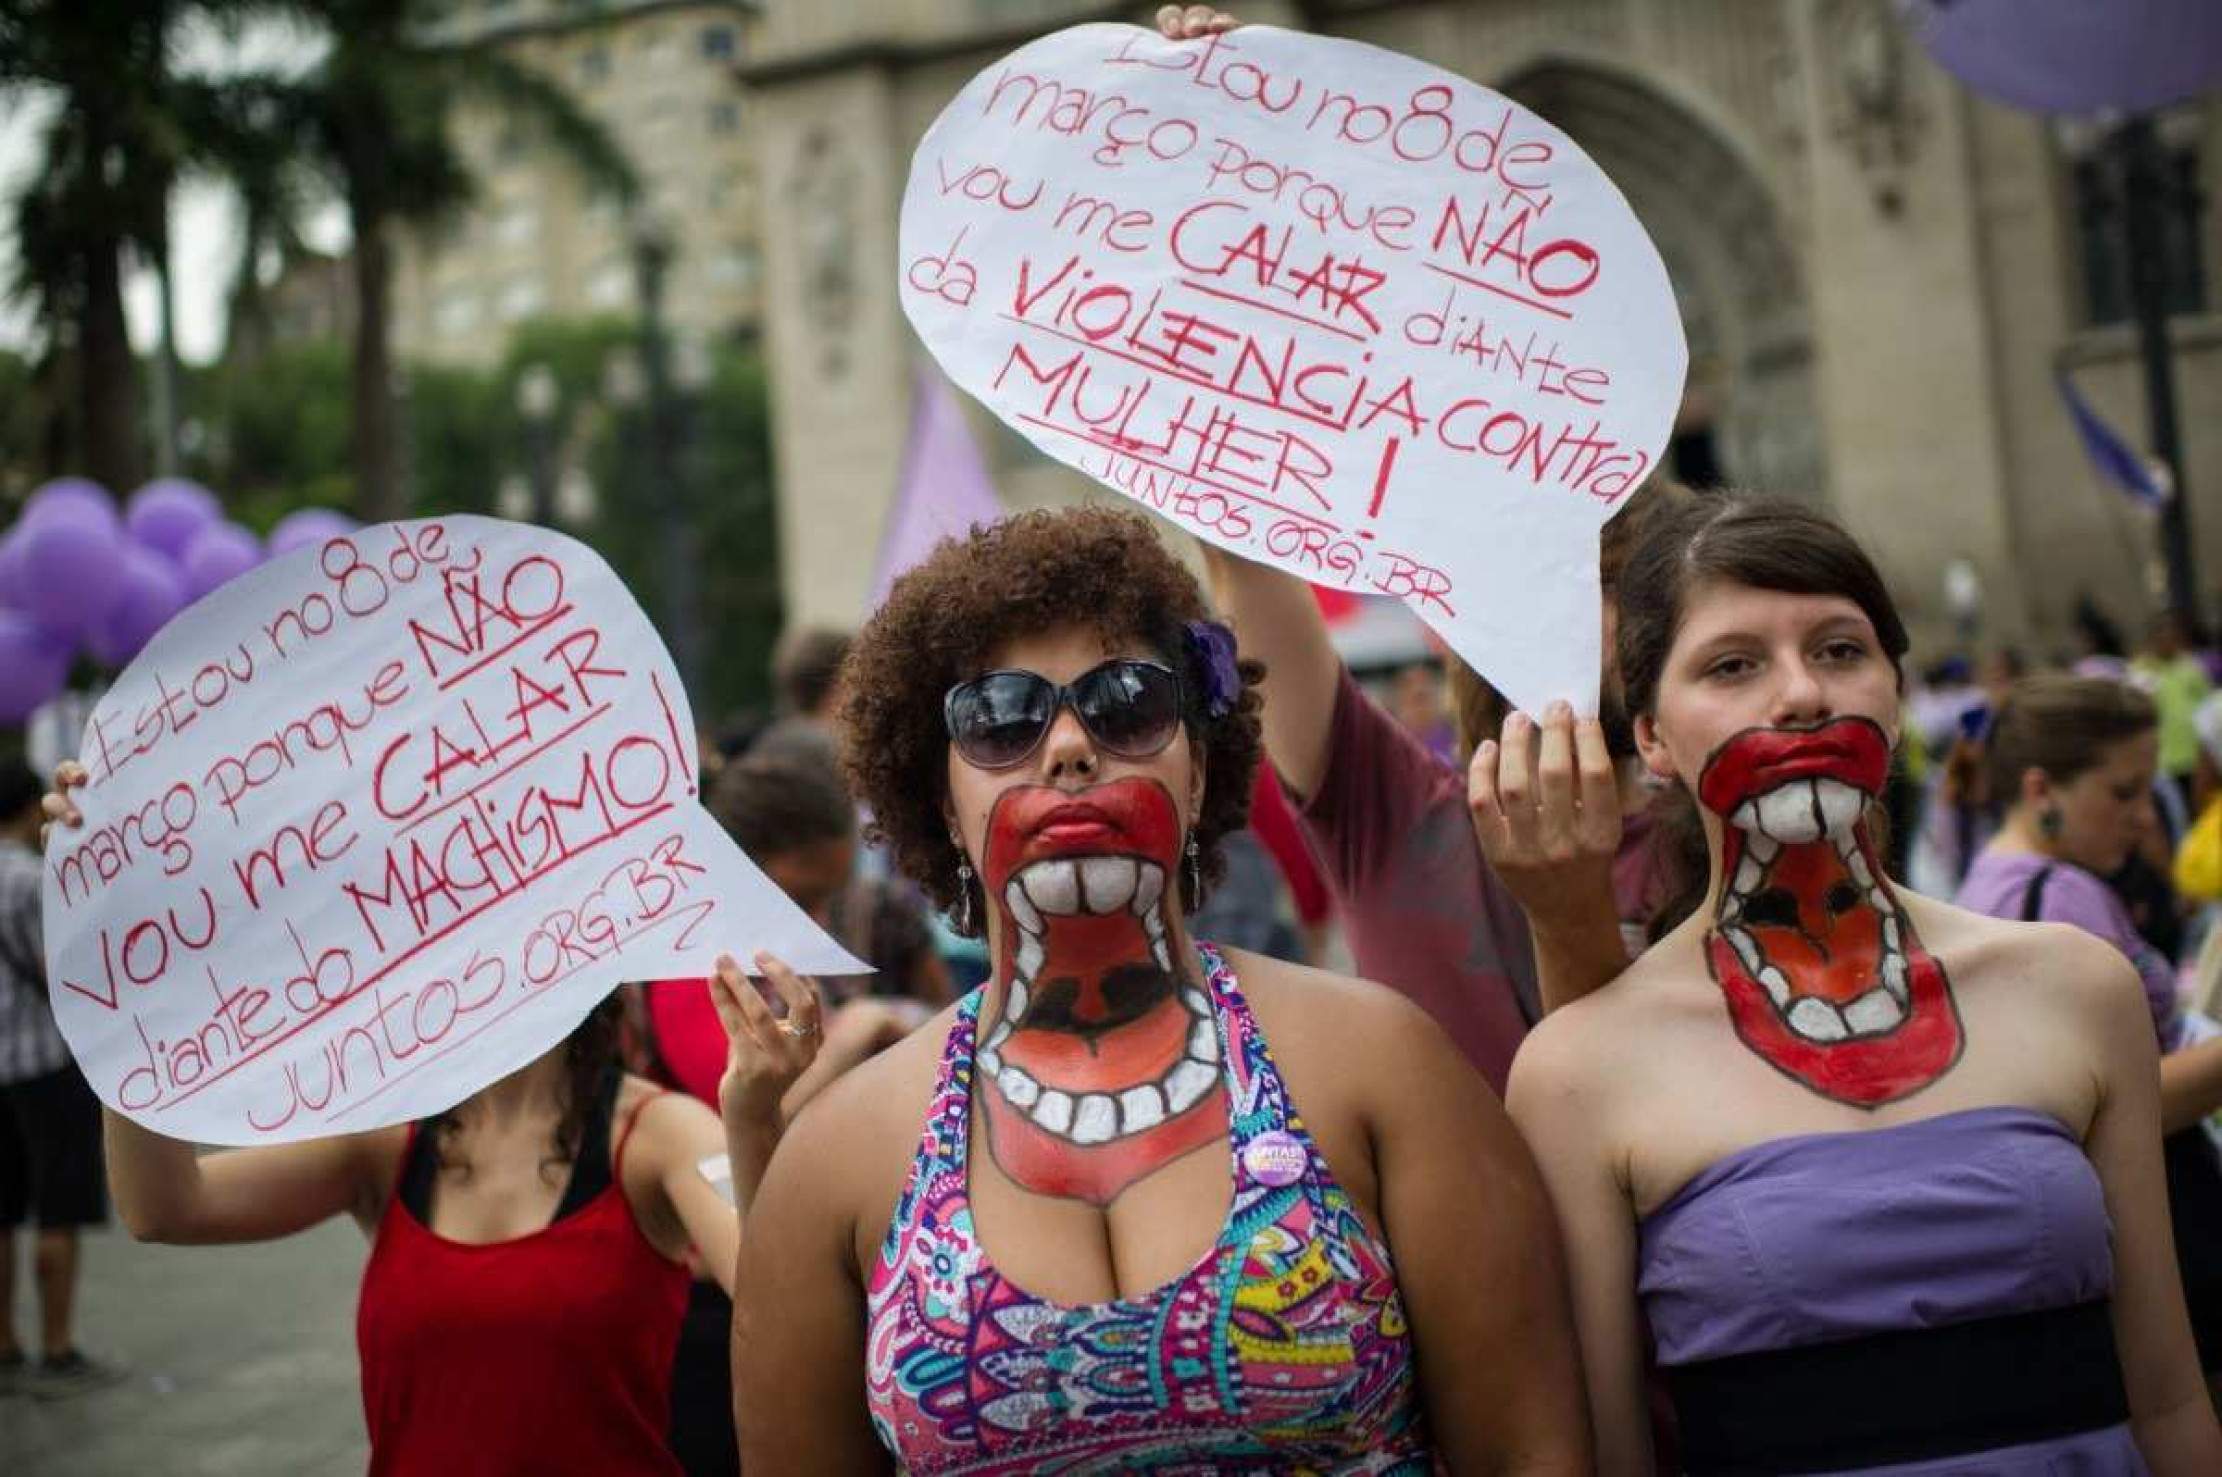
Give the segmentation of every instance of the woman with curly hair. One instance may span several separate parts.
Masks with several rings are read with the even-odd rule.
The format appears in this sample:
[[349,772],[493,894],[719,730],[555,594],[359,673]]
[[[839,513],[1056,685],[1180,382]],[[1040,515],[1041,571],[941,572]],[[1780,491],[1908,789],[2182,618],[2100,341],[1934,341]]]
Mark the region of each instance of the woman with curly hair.
[[1496,1101],[1431,1019],[1380,987],[1190,940],[1185,922],[1218,873],[1217,841],[1242,823],[1259,748],[1259,666],[1241,662],[1189,576],[1137,514],[1090,508],[1023,514],[941,548],[901,581],[852,647],[842,680],[850,778],[903,871],[990,945],[990,980],[919,1031],[834,1084],[796,1119],[767,1170],[743,1249],[734,1354],[745,1471],[1023,1472],[1151,1468],[1428,1473],[1439,1456],[1457,1470],[1586,1471],[1590,1452],[1562,1273],[1538,1175]]

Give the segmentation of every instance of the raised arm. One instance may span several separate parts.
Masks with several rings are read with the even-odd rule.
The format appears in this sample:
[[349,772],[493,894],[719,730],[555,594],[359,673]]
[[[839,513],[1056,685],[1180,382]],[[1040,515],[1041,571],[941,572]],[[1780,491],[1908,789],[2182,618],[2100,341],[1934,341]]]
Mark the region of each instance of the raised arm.
[[375,1226],[405,1141],[406,1128],[199,1155],[191,1145],[154,1132],[109,1109],[103,1109],[109,1182],[119,1217],[136,1240],[180,1244],[219,1244],[273,1240],[305,1230],[338,1214],[351,1213],[366,1230]]
[[1576,720],[1569,706],[1558,702],[1547,711],[1541,725],[1517,710],[1506,717],[1501,738],[1480,743],[1468,770],[1468,801],[1482,853],[1528,916],[1543,1009],[1546,1014],[1603,986],[1625,969],[1628,959],[1613,891],[1612,871],[1622,833],[1617,777],[1601,726],[1595,718]]
[[2175,1257],[2163,1163],[2158,1061],[2138,976],[2111,946],[2078,933],[2061,940],[2060,965],[2075,974],[2070,991],[2085,1007],[2084,1033],[2098,1052],[2101,1100],[2084,1146],[2101,1180],[2113,1229],[2115,1284],[2112,1300],[2116,1337],[2136,1440],[2155,1477],[2185,1477],[2222,1471],[2222,1436],[2201,1375]]
[[741,1248],[732,1347],[736,1424],[741,1435],[742,1467],[751,1477],[888,1472],[891,1465],[870,1424],[865,1393],[865,1297],[855,1264],[854,1215],[841,1202],[850,1182],[841,1169],[855,1160],[853,1098],[838,1094],[824,1108],[799,1119],[772,1159]]
[[1508,1109],[1535,1157],[1555,1212],[1564,1250],[1596,1444],[1596,1471],[1606,1477],[1646,1477],[1653,1471],[1643,1345],[1636,1300],[1634,1219],[1629,1197],[1599,1137],[1599,1109],[1571,1059],[1567,1045],[1548,1026],[1531,1036],[1516,1059],[1508,1091]]
[[1590,1433],[1557,1229],[1536,1165],[1498,1102],[1437,1026],[1416,1008],[1398,999],[1381,1045],[1387,1066],[1374,1077],[1385,1085],[1374,1111],[1382,1215],[1413,1332],[1431,1433],[1453,1471],[1586,1474],[1592,1471]]
[[2190,1045],[2162,1057],[2159,1064],[2162,1132],[2172,1133],[2191,1127],[2222,1108],[2222,1036]]
[[1265,663],[1263,728],[1267,755],[1285,783],[1301,797],[1315,796],[1324,777],[1342,663],[1330,640],[1326,623],[1307,585],[1297,577],[1202,544],[1215,603],[1234,628],[1242,654]]

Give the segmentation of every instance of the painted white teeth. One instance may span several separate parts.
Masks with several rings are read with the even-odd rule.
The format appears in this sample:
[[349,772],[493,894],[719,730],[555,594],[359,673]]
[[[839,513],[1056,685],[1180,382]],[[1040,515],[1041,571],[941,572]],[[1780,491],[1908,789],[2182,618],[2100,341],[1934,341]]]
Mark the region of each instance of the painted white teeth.
[[1144,1084],[1127,1090],[1119,1096],[1121,1131],[1128,1134],[1140,1132],[1156,1126],[1166,1118],[1166,1100],[1155,1084]]
[[1151,949],[1154,959],[1161,970],[1169,974],[1171,970],[1171,960],[1167,943],[1160,937],[1151,941]]
[[999,1077],[1002,1067],[999,1054],[992,1046],[982,1046],[978,1053],[978,1062],[982,1075],[989,1078]]
[[1787,1013],[1787,1021],[1794,1030],[1811,1041],[1839,1041],[1849,1034],[1843,1016],[1828,1002],[1808,996],[1796,1002]]
[[1734,811],[1730,818],[1732,824],[1740,829],[1757,835],[1759,830],[1758,810],[1755,801],[1747,800]]
[[1219,1059],[1219,1045],[1215,1027],[1212,1021],[1207,1019],[1194,1022],[1190,1029],[1187,1055],[1204,1063],[1217,1063]]
[[1004,1013],[1005,1021],[1024,1018],[1030,1003],[1030,993],[1025,979],[1014,979],[1010,985]]
[[1874,889],[1874,879],[1864,856],[1855,848],[1846,854],[1847,866],[1856,883],[1864,890]]
[[1747,895],[1757,891],[1763,875],[1763,867],[1758,861],[1747,855],[1743,859],[1737,870],[1733,886],[1734,892]]
[[1163,888],[1164,872],[1157,864],[1140,862],[1131,908],[1137,916],[1154,917]]
[[1022,1110],[1033,1106],[1041,1095],[1040,1086],[1032,1078],[1015,1066],[1004,1066],[998,1074],[997,1083],[1005,1098]]
[[1207,1020],[1210,1015],[1210,1006],[1203,992],[1192,986],[1182,988],[1181,995],[1183,1003],[1193,1016]]
[[1839,780],[1823,777],[1812,781],[1816,806],[1820,810],[1826,834],[1833,835],[1847,832],[1858,819],[1864,807],[1863,798],[1858,790]]
[[1756,799],[1759,824],[1766,834],[1778,841],[1790,843],[1810,843],[1823,835],[1823,823],[1812,780],[1786,782]]
[[1022,940],[1017,951],[1015,961],[1015,974],[1019,980],[1029,981],[1035,978],[1045,958],[1045,945],[1039,937],[1027,935]]
[[1074,1099],[1066,1093],[1052,1089],[1042,1092],[1032,1111],[1033,1120],[1043,1128],[1053,1133],[1064,1134],[1070,1129],[1074,1114]]
[[[1779,849],[1779,843],[1762,833],[1752,831],[1748,838],[1748,854],[1756,858],[1763,866],[1772,861]],[[1744,809],[1750,809],[1750,802],[1746,802]],[[1743,820],[1739,819],[1736,824],[1744,826]],[[1738,814],[1743,815],[1741,809]]]
[[1176,1115],[1193,1106],[1217,1082],[1218,1072],[1214,1066],[1190,1059],[1184,1060],[1173,1069],[1164,1080],[1164,1091],[1171,1113]]
[[1891,955],[1883,960],[1880,971],[1883,986],[1904,1005],[1909,998],[1906,961],[1901,956]]
[[1758,971],[1757,978],[1774,1002],[1778,1009],[1787,1006],[1790,994],[1789,983],[1779,968],[1770,965]]
[[1081,912],[1081,893],[1077,862],[1069,860],[1047,860],[1029,867],[1018,879],[1024,886],[1028,897],[1042,915],[1071,915]]
[[1756,975],[1762,969],[1763,961],[1756,944],[1742,928],[1727,930],[1727,936],[1747,971]]
[[1900,935],[1898,922],[1895,917],[1885,916],[1881,926],[1881,935],[1884,946],[1887,950],[1895,952],[1900,949]]
[[1895,1028],[1903,1019],[1903,1006],[1886,988],[1875,988],[1843,1008],[1844,1019],[1851,1032],[1858,1035],[1878,1034]]
[[1006,886],[1005,901],[1023,931],[1030,935],[1038,935],[1044,930],[1041,917],[1026,893],[1025,887],[1020,879],[1015,878]]
[[1086,1146],[1108,1141],[1118,1133],[1118,1113],[1116,1103],[1109,1095],[1092,1093],[1080,1098],[1074,1115],[1071,1136],[1075,1143]]
[[1137,863],[1132,857],[1107,856],[1087,858],[1079,863],[1079,873],[1084,904],[1089,913],[1101,915],[1125,910],[1136,891]]

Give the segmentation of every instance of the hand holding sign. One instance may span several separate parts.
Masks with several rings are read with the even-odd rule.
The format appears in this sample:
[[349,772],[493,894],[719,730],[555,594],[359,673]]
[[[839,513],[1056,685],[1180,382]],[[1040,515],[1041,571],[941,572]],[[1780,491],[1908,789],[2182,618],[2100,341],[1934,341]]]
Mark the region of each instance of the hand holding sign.
[[1253,28],[1177,42],[1125,25],[1085,25],[1034,42],[972,80],[925,135],[913,164],[901,220],[902,299],[913,324],[953,379],[1045,450],[1216,544],[1334,587],[1399,595],[1514,701],[1537,711],[1554,696],[1594,702],[1600,654],[1595,534],[1655,464],[1678,407],[1687,354],[1664,266],[1616,189],[1562,134],[1500,96],[1430,66],[1355,43]]
[[95,710],[83,746],[90,784],[72,798],[84,821],[49,838],[44,903],[48,971],[57,1018],[89,1080],[111,1107],[164,1134],[209,1143],[258,1144],[375,1127],[437,1112],[553,1047],[619,979],[710,974],[720,949],[745,944],[821,974],[864,971],[748,861],[697,801],[693,719],[672,663],[633,598],[597,554],[560,534],[478,517],[458,517],[368,528],[280,557],[190,608],[149,645]]

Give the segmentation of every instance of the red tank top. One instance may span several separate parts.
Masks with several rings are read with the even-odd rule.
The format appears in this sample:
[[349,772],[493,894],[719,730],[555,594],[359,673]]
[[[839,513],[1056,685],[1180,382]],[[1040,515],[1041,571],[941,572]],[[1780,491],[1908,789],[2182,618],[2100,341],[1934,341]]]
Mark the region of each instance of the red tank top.
[[380,1223],[365,1271],[358,1308],[358,1343],[372,1476],[503,1477],[572,1472],[680,1477],[681,1468],[667,1446],[672,1360],[691,1281],[685,1267],[661,1254],[639,1230],[621,1186],[624,1149],[643,1100],[623,1124],[607,1184],[575,1211],[526,1236],[483,1246],[456,1242],[435,1234],[404,1202],[398,1181]]

